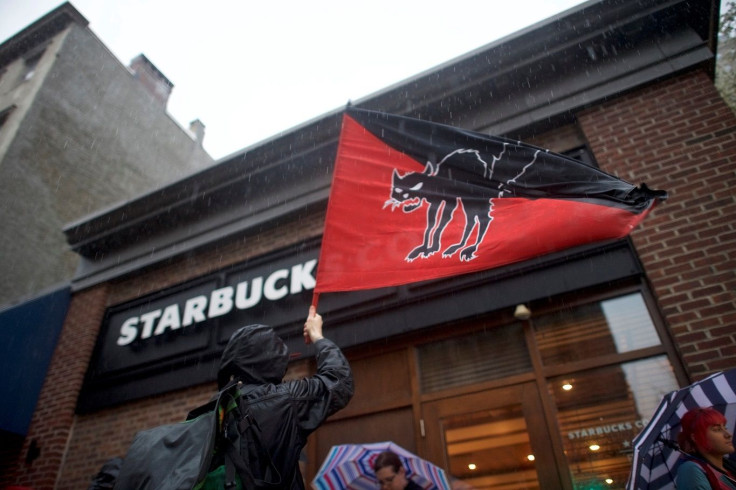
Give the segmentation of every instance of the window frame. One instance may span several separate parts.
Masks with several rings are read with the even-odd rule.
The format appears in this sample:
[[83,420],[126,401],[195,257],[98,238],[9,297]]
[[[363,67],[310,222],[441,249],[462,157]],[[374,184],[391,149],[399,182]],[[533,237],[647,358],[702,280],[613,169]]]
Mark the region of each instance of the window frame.
[[15,104],[13,104],[0,111],[0,130],[1,130],[17,107]]

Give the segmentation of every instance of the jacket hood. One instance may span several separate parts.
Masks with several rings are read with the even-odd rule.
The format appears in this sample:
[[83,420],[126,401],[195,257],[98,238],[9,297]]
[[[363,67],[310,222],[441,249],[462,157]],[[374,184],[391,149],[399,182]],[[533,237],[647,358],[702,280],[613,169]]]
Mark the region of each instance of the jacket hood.
[[232,335],[222,355],[218,375],[218,384],[221,390],[233,376],[246,384],[277,384],[281,382],[286,372],[289,358],[287,346],[271,327],[264,325],[251,325],[240,328]]

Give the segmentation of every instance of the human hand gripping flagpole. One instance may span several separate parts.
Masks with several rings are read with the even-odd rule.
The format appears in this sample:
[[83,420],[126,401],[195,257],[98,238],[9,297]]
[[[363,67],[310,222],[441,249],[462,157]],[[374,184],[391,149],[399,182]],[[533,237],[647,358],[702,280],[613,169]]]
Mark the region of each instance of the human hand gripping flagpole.
[[303,333],[305,344],[309,345],[323,338],[322,331],[323,322],[321,316],[316,311],[316,305],[310,306],[307,319],[304,324]]
[[320,326],[320,335],[321,333],[321,316],[317,315],[316,312],[317,307],[319,298],[319,293],[315,292],[314,291],[311,305],[309,309],[307,320],[304,327],[304,332],[303,332],[305,344],[308,345],[313,342],[307,330],[307,325],[310,319],[316,317],[314,316],[319,316]]

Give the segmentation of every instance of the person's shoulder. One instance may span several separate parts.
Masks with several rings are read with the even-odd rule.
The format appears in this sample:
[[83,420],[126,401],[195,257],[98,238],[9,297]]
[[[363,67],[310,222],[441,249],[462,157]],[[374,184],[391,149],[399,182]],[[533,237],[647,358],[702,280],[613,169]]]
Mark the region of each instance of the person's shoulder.
[[276,397],[283,396],[287,390],[283,383],[274,384],[272,383],[263,383],[265,384],[253,385],[247,385],[240,389],[240,395],[245,402],[249,404],[256,404]]
[[678,474],[683,473],[688,473],[695,472],[705,474],[705,471],[701,465],[695,461],[690,459],[687,459],[679,463],[677,470]]
[[707,477],[703,468],[696,462],[692,460],[686,460],[678,464],[676,481],[679,488],[687,489],[704,488],[709,488],[709,484],[707,487],[700,487],[696,485],[708,484]]

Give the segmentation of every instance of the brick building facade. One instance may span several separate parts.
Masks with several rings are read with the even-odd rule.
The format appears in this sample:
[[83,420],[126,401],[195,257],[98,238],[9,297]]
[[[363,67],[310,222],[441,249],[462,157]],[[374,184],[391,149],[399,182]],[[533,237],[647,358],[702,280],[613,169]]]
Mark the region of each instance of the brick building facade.
[[733,112],[724,103],[705,71],[695,71],[640,90],[580,113],[578,119],[590,146],[602,168],[624,178],[665,183],[671,199],[646,224],[646,230],[634,231],[633,239],[668,325],[691,377],[697,380],[711,373],[736,366],[736,334],[733,330],[735,281],[734,264],[734,214],[736,202],[732,191],[736,145],[736,126]]
[[[306,478],[311,480],[332,444],[392,440],[446,468],[456,479],[480,489],[511,482],[531,488],[575,488],[611,480],[607,488],[623,488],[628,472],[628,444],[664,393],[736,364],[734,273],[736,205],[736,117],[716,92],[712,78],[715,2],[626,2],[594,1],[355,103],[359,106],[432,119],[494,134],[509,135],[555,151],[584,156],[611,174],[668,191],[670,196],[627,239],[579,249],[465,277],[379,291],[326,295],[319,301],[327,335],[343,347],[355,372],[356,394],[350,404],[310,437]],[[156,363],[118,356],[119,370],[104,367],[106,340],[115,335],[119,319],[230,285],[309,263],[319,248],[340,117],[337,111],[237,154],[192,179],[185,179],[64,231],[83,261],[69,313],[25,445],[13,470],[1,481],[41,489],[83,488],[107,458],[123,455],[136,430],[181,419],[188,409],[210,398],[215,386],[213,375],[224,334],[243,323],[269,320],[297,354],[288,376],[300,376],[314,369],[308,349],[299,343],[300,326],[312,295],[308,289],[212,320],[199,333],[209,338],[184,354],[169,350]],[[514,305],[529,305],[531,320],[514,319]],[[535,454],[537,460],[510,462],[509,455]],[[133,248],[121,238],[135,234],[140,242]],[[474,456],[480,468],[470,473],[465,464]],[[183,336],[160,342],[162,353]],[[26,459],[31,445],[38,449],[36,458]],[[588,448],[593,441],[603,448],[594,454]]]

